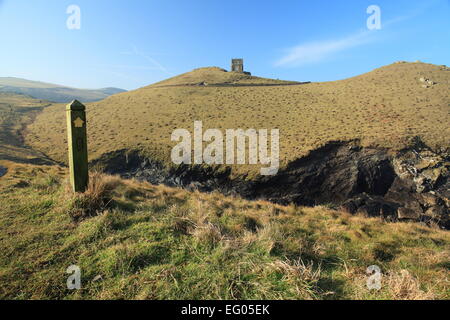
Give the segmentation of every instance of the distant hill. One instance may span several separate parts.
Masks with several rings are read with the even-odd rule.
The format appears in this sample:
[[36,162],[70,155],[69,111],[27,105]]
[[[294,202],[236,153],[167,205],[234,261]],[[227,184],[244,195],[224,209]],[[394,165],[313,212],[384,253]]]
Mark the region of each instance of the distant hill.
[[69,102],[75,99],[85,102],[99,101],[111,95],[118,93],[125,92],[126,90],[111,87],[93,90],[85,89],[79,89],[41,82],[11,77],[0,77],[0,92],[6,92],[26,95],[38,99],[46,100],[54,102],[63,103]]

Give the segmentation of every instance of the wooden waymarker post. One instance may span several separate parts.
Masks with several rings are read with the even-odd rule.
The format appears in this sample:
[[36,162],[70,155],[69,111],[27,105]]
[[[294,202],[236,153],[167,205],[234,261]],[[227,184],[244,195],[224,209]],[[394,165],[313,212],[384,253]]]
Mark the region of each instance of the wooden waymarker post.
[[74,192],[83,192],[86,190],[88,183],[88,165],[87,142],[86,117],[85,106],[76,99],[66,106],[68,141],[69,156],[70,178],[71,185]]

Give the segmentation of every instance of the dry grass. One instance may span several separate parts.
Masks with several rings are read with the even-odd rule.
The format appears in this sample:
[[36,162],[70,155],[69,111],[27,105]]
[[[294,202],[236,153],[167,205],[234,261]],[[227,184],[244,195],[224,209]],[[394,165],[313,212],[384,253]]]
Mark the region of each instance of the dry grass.
[[22,134],[26,126],[32,122],[38,113],[51,103],[21,95],[9,93],[0,93],[0,161],[32,162],[36,162],[43,158],[43,155],[35,151],[25,147],[22,140]]
[[195,237],[199,241],[209,246],[214,246],[216,245],[224,238],[219,227],[209,222],[205,222],[207,223],[203,223],[200,225],[195,225],[193,229],[190,234]]
[[68,194],[70,206],[68,213],[75,221],[79,221],[83,219],[97,215],[105,210],[110,205],[113,198],[113,192],[121,182],[120,178],[112,176],[105,175],[101,173],[95,172],[90,174],[88,186],[87,190],[83,193],[72,194],[73,193],[67,179],[66,182],[66,193]]
[[299,278],[305,281],[317,282],[320,278],[321,271],[320,266],[318,268],[314,268],[314,266],[312,262],[306,265],[301,259],[294,261],[288,261],[290,260],[282,261],[279,260],[269,264],[270,267],[274,269],[282,272],[286,277],[294,279]]
[[425,292],[421,290],[419,281],[415,278],[406,270],[402,270],[398,273],[393,273],[389,274],[387,281],[387,285],[392,296],[392,300],[430,300],[435,298],[432,292]]
[[[450,143],[450,117],[449,110],[450,72],[442,70],[439,66],[422,63],[399,63],[380,68],[366,74],[346,80],[293,86],[213,87],[186,86],[164,87],[153,85],[129,92],[115,95],[97,103],[87,104],[88,119],[89,153],[92,160],[107,152],[122,149],[137,149],[153,157],[170,163],[170,152],[174,144],[170,139],[172,131],[177,128],[186,128],[192,132],[194,120],[202,120],[204,128],[218,128],[223,130],[230,128],[280,129],[280,158],[282,166],[331,141],[360,139],[363,145],[377,146],[398,149],[407,145],[412,137],[420,136],[424,142],[434,147],[448,147]],[[46,109],[30,127],[30,133],[27,137],[27,143],[60,161],[66,162],[65,114],[63,105],[55,105]],[[209,77],[218,82],[228,82],[235,74],[218,71],[213,68],[198,70],[171,80],[167,80],[167,84],[195,83]],[[260,166],[233,166],[234,172],[259,172]],[[431,79],[437,83],[429,88],[422,88],[421,76]]]
[[[0,194],[2,201],[0,212],[0,232],[6,236],[0,238],[0,297],[18,299],[36,298],[150,299],[448,299],[450,290],[448,269],[450,241],[449,232],[410,223],[386,223],[379,219],[351,215],[323,207],[307,208],[292,206],[277,206],[264,201],[248,201],[238,198],[229,198],[217,193],[205,194],[94,174],[88,193],[79,195],[83,200],[79,207],[81,219],[74,223],[67,200],[66,182],[67,172],[62,168],[8,164],[8,173],[0,179]],[[64,269],[73,264],[79,265],[83,271],[83,291],[72,292],[65,289],[66,277]],[[366,288],[367,266],[379,265],[383,274],[381,291],[371,291]]]
[[274,84],[278,85],[283,84],[292,84],[296,82],[262,78],[235,72],[227,72],[226,70],[216,67],[208,67],[206,68],[199,68],[189,72],[159,82],[152,85],[152,87],[170,86],[193,85],[220,85],[224,84],[245,85],[253,84],[258,85],[265,84],[263,85]]

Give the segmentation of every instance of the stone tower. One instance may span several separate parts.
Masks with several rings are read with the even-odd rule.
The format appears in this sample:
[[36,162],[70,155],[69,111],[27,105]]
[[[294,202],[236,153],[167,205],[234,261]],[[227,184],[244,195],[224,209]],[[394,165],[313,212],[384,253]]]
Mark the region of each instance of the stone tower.
[[244,66],[243,59],[232,59],[231,70],[231,71],[240,73],[244,73]]

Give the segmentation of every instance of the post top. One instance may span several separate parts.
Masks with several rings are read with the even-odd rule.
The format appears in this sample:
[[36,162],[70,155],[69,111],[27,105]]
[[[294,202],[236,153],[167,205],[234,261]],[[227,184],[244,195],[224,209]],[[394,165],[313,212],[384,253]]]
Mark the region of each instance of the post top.
[[73,100],[72,102],[67,105],[66,106],[66,110],[69,111],[83,111],[85,110],[85,106],[80,102],[77,100]]

